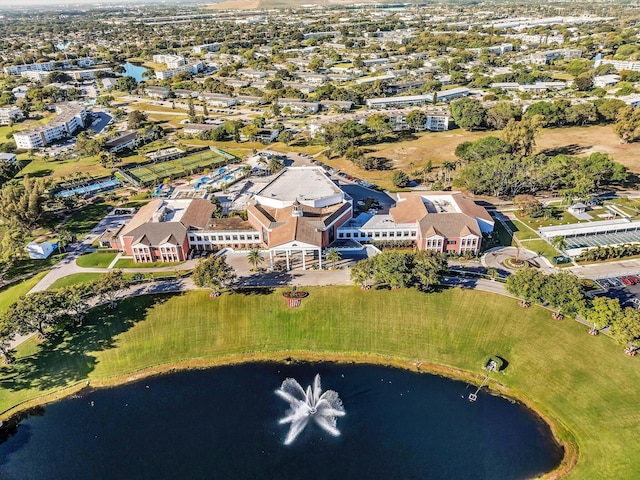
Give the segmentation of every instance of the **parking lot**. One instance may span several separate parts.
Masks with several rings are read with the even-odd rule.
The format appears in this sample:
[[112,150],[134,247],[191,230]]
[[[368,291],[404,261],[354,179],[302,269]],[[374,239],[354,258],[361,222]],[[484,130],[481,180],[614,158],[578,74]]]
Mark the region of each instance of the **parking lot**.
[[640,307],[640,275],[623,275],[625,276],[614,277],[610,277],[594,280],[605,291],[604,295],[610,298],[617,298],[624,307]]

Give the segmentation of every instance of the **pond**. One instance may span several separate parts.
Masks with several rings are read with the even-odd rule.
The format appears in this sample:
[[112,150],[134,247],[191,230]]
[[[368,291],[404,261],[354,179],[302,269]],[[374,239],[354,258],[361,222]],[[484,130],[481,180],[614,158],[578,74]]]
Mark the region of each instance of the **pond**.
[[[177,373],[149,378],[114,388],[91,391],[78,398],[66,399],[36,410],[17,424],[0,431],[0,478],[11,480],[34,479],[259,479],[475,479],[526,479],[551,470],[561,462],[563,452],[542,420],[520,404],[482,392],[474,404],[465,399],[473,388],[464,383],[436,376],[376,366],[320,363],[291,365],[262,363]],[[319,372],[323,389],[337,391],[346,415],[336,418],[335,427],[341,435],[333,436],[317,422],[309,422],[290,444],[286,444],[290,425],[278,422],[288,414],[288,404],[276,392],[287,377],[295,378],[305,389]]]
[[147,80],[142,76],[148,69],[142,66],[133,64],[129,62],[127,62],[120,65],[125,69],[124,76],[130,76],[136,79],[137,82],[142,82],[140,81]]

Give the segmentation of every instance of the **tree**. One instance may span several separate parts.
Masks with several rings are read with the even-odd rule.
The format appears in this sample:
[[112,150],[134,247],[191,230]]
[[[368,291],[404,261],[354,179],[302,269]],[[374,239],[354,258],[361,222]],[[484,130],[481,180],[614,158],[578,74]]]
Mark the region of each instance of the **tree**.
[[591,103],[574,104],[566,110],[566,116],[567,122],[582,126],[583,126],[587,123],[595,123],[598,119],[598,114],[595,105]]
[[448,269],[447,259],[442,253],[429,251],[417,251],[414,256],[414,265],[412,271],[416,286],[421,289],[427,291],[431,289],[435,285],[439,284],[443,275]]
[[264,259],[262,255],[262,251],[258,248],[252,248],[247,255],[247,260],[250,265],[252,265],[254,271],[257,271],[260,265],[263,263]]
[[137,110],[133,110],[128,113],[127,119],[127,128],[130,130],[136,130],[140,128],[144,125],[147,120],[147,113]]
[[81,284],[70,285],[62,289],[60,293],[62,300],[62,306],[72,317],[76,324],[81,324],[89,305],[88,303],[88,299],[94,292],[92,283],[79,283]]
[[73,238],[73,234],[69,230],[65,229],[61,229],[58,233],[58,240],[57,245],[58,251],[62,253],[66,251],[66,247],[72,242]]
[[523,194],[519,195],[516,195],[513,200],[514,205],[518,208],[520,215],[526,215],[531,216],[535,218],[541,216],[544,208],[542,204],[535,196],[528,194]]
[[362,149],[356,146],[350,146],[346,150],[344,155],[346,159],[354,163],[355,163],[359,160],[364,157],[364,153]]
[[415,132],[420,131],[424,129],[427,123],[428,118],[425,112],[421,110],[413,110],[407,114],[406,121],[407,126]]
[[405,172],[401,171],[397,171],[393,174],[392,178],[392,182],[394,186],[400,188],[404,188],[408,186],[410,179],[408,175]]
[[337,263],[341,261],[342,260],[342,256],[340,252],[335,248],[332,248],[327,251],[326,256],[326,261],[330,263],[332,269],[334,269]]
[[567,245],[567,241],[565,237],[563,236],[557,235],[559,236],[554,236],[551,242],[552,246],[558,250],[562,251]]
[[601,296],[598,296],[593,299],[592,305],[587,314],[587,320],[592,323],[595,331],[600,330],[617,322],[624,314],[623,310],[618,299]]
[[127,287],[127,283],[121,270],[111,270],[92,283],[92,288],[96,295],[100,297],[108,303],[108,307],[112,309],[117,306],[116,300],[120,291]]
[[196,123],[196,113],[194,104],[192,99],[189,99],[188,104],[188,118],[190,123]]
[[258,129],[259,128],[254,125],[247,125],[241,129],[242,136],[244,136],[247,140],[252,142],[256,140],[258,133]]
[[286,145],[290,145],[293,140],[293,134],[288,130],[284,130],[279,133],[279,134],[277,138],[278,141],[283,143]]
[[510,102],[506,101],[500,101],[486,111],[486,115],[485,120],[488,126],[494,129],[500,130],[504,128],[511,119],[517,120],[521,116],[522,112],[521,107]]
[[14,362],[14,352],[11,346],[17,332],[17,325],[14,318],[6,313],[0,317],[0,352],[4,357],[4,363],[8,364]]
[[230,135],[234,141],[239,142],[240,140],[240,131],[243,126],[242,121],[238,120],[226,120],[222,126],[229,136]]
[[372,131],[376,139],[379,141],[387,135],[391,130],[390,118],[386,115],[381,113],[377,113],[369,116],[365,123],[368,128]]
[[279,172],[284,169],[285,166],[283,161],[277,158],[273,157],[271,157],[268,164],[268,168],[271,172],[275,173]]
[[28,231],[42,224],[45,217],[44,205],[45,203],[45,191],[46,185],[43,179],[32,180],[27,174],[24,178],[22,185],[7,185],[0,192],[0,217],[11,224]]
[[114,85],[117,90],[122,91],[129,93],[133,92],[137,87],[137,82],[135,78],[130,76],[124,76],[118,78]]
[[572,273],[563,271],[548,276],[543,288],[543,299],[552,306],[557,308],[559,314],[571,313],[574,314],[586,312],[586,301],[584,296],[582,284],[578,278]]
[[193,271],[192,278],[196,286],[204,288],[209,288],[215,291],[226,286],[231,284],[237,278],[233,268],[226,262],[226,255],[211,256],[205,260],[200,260]]
[[609,99],[604,99],[600,102],[596,104],[598,114],[603,121],[610,122],[615,121],[619,111],[627,106],[625,102],[619,99],[611,98],[607,98]]
[[502,139],[506,142],[511,145],[513,153],[519,155],[526,156],[531,154],[535,146],[535,139],[537,135],[542,127],[544,119],[537,114],[532,117],[525,117],[518,121],[514,119],[509,120],[502,133]]
[[614,127],[614,131],[621,139],[622,143],[634,142],[640,138],[640,108],[635,108],[631,106],[627,106],[619,110]]
[[455,150],[455,155],[465,164],[475,161],[481,160],[498,155],[511,153],[511,145],[498,137],[488,136],[472,142],[468,141],[458,145]]
[[360,261],[351,267],[350,272],[350,276],[352,280],[356,285],[360,285],[364,289],[369,289],[375,278],[375,271],[374,256]]
[[573,86],[579,91],[587,91],[592,89],[594,85],[593,75],[589,72],[585,72],[575,77]]
[[24,335],[28,335],[35,331],[38,333],[40,338],[45,338],[47,334],[47,329],[58,324],[62,320],[64,311],[63,300],[62,296],[58,292],[52,291],[42,291],[26,295],[10,306],[6,314],[9,322],[16,325],[17,333]]
[[73,79],[63,71],[53,71],[47,75],[45,79],[45,84],[60,83],[66,83],[71,81]]
[[451,104],[451,112],[455,122],[458,126],[466,130],[471,131],[474,129],[480,128],[484,123],[485,116],[486,112],[482,104],[479,100],[466,97],[453,101]]
[[516,271],[516,272],[508,277],[505,283],[505,290],[509,293],[522,299],[521,306],[528,306],[532,301],[542,302],[544,297],[543,294],[543,288],[546,280],[545,275],[534,269],[529,267],[525,267]]
[[624,309],[624,315],[620,316],[610,327],[610,332],[618,343],[624,346],[628,346],[629,343],[637,342],[640,338],[640,310],[628,307]]

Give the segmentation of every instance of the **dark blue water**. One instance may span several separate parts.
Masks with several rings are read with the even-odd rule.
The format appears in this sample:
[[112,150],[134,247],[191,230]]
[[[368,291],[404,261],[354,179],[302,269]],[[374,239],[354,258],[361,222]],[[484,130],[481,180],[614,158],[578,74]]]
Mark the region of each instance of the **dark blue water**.
[[142,75],[148,70],[145,67],[133,64],[129,62],[127,62],[121,65],[125,70],[124,75],[129,76],[135,78],[137,82],[142,82],[140,81],[146,80]]
[[[475,404],[463,399],[470,391],[464,383],[433,376],[373,366],[310,364],[290,366],[278,364],[252,364],[201,371],[190,371],[152,378],[116,388],[91,392],[81,398],[62,400],[21,421],[0,448],[0,480],[110,479],[329,479],[333,480],[354,479],[525,479],[553,469],[561,461],[562,451],[553,441],[548,426],[521,405],[482,392]],[[337,421],[341,437],[328,436],[311,422],[291,446],[282,445],[288,426],[278,424],[288,405],[273,393],[287,376],[295,377],[305,388],[317,373],[321,373],[323,388],[337,390],[348,414]]]

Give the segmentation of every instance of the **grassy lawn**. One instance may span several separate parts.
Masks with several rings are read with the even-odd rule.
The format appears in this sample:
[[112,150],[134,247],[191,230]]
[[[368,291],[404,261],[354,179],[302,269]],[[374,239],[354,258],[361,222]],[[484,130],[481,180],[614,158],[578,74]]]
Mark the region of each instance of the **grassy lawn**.
[[86,253],[77,258],[76,263],[78,266],[86,268],[104,268],[108,267],[113,260],[117,255],[117,252],[106,252],[96,251],[98,252]]
[[88,283],[96,280],[107,273],[88,272],[86,273],[77,273],[65,276],[54,281],[52,285],[47,289],[52,290],[60,289],[71,285],[75,285],[83,283]]
[[527,224],[531,229],[536,230],[541,227],[561,225],[582,223],[569,213],[554,206],[554,215],[551,217],[546,219],[542,217],[534,218],[527,216],[522,216],[518,214],[517,215],[520,221]]
[[115,264],[115,268],[149,268],[170,267],[180,265],[185,262],[158,262],[138,263],[134,262],[133,258],[122,258]]
[[557,250],[544,240],[540,239],[541,240],[531,240],[522,242],[522,246],[527,249],[537,253],[540,253],[550,261],[553,263],[552,257],[556,256],[561,255]]
[[0,313],[2,313],[21,296],[27,294],[48,272],[42,272],[28,279],[11,285],[0,290]]
[[90,232],[108,212],[112,210],[113,206],[107,203],[93,203],[86,206],[77,212],[74,213],[68,221],[64,224],[64,228],[75,234],[80,238]]
[[[298,309],[288,309],[279,291],[263,295],[225,295],[212,302],[206,290],[165,297],[141,297],[122,302],[115,311],[95,310],[74,338],[53,338],[37,346],[34,338],[22,347],[19,360],[13,365],[0,367],[0,411],[71,384],[83,384],[89,377],[94,385],[146,368],[181,362],[203,365],[226,361],[230,356],[263,352],[295,357],[297,352],[308,351],[335,357],[359,353],[443,365],[474,373],[480,379],[482,365],[488,355],[500,354],[510,363],[505,372],[494,376],[511,394],[528,399],[544,414],[555,419],[560,438],[577,443],[580,455],[576,469],[566,478],[640,478],[640,464],[636,461],[637,439],[640,434],[640,410],[638,406],[640,375],[637,360],[630,358],[607,336],[591,337],[584,326],[572,321],[554,322],[543,308],[520,309],[513,299],[469,290],[452,289],[429,295],[410,290],[365,292],[355,287],[309,288],[311,294]],[[25,356],[39,349],[41,354]]]
[[64,254],[55,254],[46,259],[36,260],[27,258],[15,261],[11,267],[7,271],[3,277],[6,281],[34,271],[51,267],[60,261],[64,256]]
[[517,220],[507,221],[507,224],[514,233],[515,237],[519,240],[538,239],[539,237],[536,233],[527,227],[524,223]]

